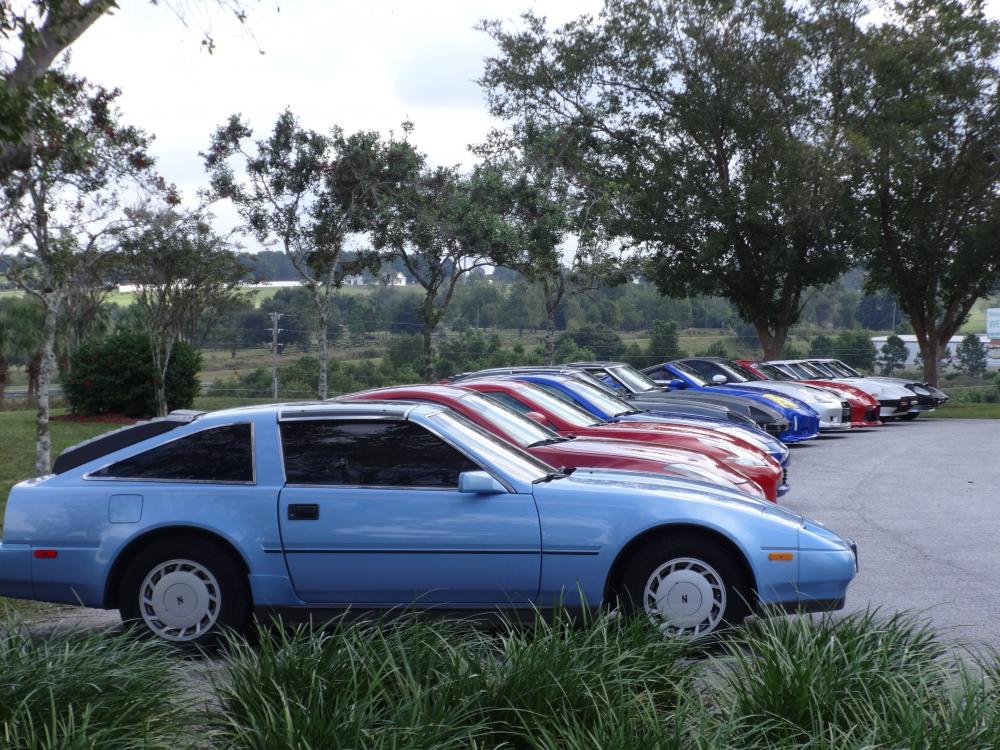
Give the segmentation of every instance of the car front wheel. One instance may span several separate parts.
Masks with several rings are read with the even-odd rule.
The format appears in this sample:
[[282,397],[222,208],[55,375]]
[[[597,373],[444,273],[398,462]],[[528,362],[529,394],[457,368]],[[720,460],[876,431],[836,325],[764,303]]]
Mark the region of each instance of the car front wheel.
[[123,621],[166,641],[189,645],[212,645],[224,629],[243,630],[249,619],[250,599],[245,575],[238,564],[229,553],[214,544],[192,539],[169,539],[155,543],[132,560],[123,577],[119,601]]
[[624,605],[635,614],[642,613],[666,635],[683,637],[698,638],[741,623],[749,613],[750,589],[745,573],[729,551],[716,542],[694,536],[680,536],[656,541],[641,549],[626,566],[621,583],[621,596]]

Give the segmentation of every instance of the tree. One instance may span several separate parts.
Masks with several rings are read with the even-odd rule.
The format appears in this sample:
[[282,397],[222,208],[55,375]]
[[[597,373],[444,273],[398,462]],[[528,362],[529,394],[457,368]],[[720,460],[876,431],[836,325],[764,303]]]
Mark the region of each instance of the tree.
[[138,129],[121,124],[114,102],[119,93],[90,85],[83,80],[63,73],[49,76],[43,98],[35,102],[36,131],[29,165],[3,182],[0,200],[0,245],[16,248],[13,257],[8,256],[6,274],[9,280],[40,303],[45,314],[40,352],[37,416],[36,472],[46,474],[50,467],[49,389],[55,374],[55,342],[59,315],[81,269],[96,264],[98,258],[109,250],[114,234],[128,223],[123,210],[125,188],[164,191],[167,200],[176,200],[171,190],[151,173],[152,159],[147,152],[149,137]]
[[[269,137],[254,141],[252,128],[236,114],[214,133],[209,150],[202,155],[211,180],[210,197],[231,200],[244,222],[244,230],[266,246],[279,245],[311,295],[316,314],[316,335],[319,357],[318,396],[327,398],[328,325],[333,291],[343,278],[342,254],[348,234],[370,230],[371,212],[378,208],[386,194],[411,175],[420,160],[406,141],[384,140],[375,132],[359,132],[346,137],[338,127],[326,135],[303,128],[288,109],[279,116]],[[242,176],[235,172],[230,161],[241,161]]]
[[880,353],[876,361],[880,373],[885,376],[890,376],[897,370],[903,368],[909,356],[909,352],[903,340],[898,336],[894,334],[888,337],[885,345],[882,346]]
[[650,339],[646,352],[650,363],[657,363],[681,358],[687,355],[680,348],[676,323],[671,322],[655,321],[651,330]]
[[384,264],[400,260],[409,274],[424,291],[421,312],[423,327],[423,376],[429,383],[435,379],[434,348],[433,336],[451,301],[458,281],[465,275],[490,265],[507,265],[513,253],[514,241],[513,231],[503,217],[504,188],[497,171],[479,166],[471,175],[461,175],[456,168],[423,168],[378,215],[371,250],[359,260],[375,272]]
[[821,335],[815,337],[810,343],[809,356],[812,358],[829,358],[833,356],[834,346],[833,339],[827,336]]
[[974,304],[1000,280],[1000,129],[1000,24],[986,18],[980,0],[922,0],[911,3],[895,3],[888,21],[870,32],[866,51],[871,107],[857,125],[860,148],[864,154],[861,198],[866,227],[863,245],[869,271],[866,288],[887,290],[897,298],[917,337],[926,381],[938,384],[940,352],[966,319]]
[[833,341],[832,346],[831,357],[838,359],[855,368],[863,370],[873,370],[877,354],[877,351],[867,331],[862,330],[842,331]]
[[968,375],[981,378],[987,370],[987,354],[985,346],[980,341],[978,335],[970,333],[963,338],[957,350],[957,355],[960,369]]
[[563,305],[574,296],[596,290],[602,286],[622,283],[625,279],[600,230],[596,217],[603,208],[603,196],[581,181],[579,155],[557,131],[542,129],[523,124],[511,133],[493,132],[487,142],[475,149],[497,171],[507,190],[504,206],[515,233],[517,253],[508,262],[509,267],[540,289],[545,317],[544,359],[547,364],[554,364],[556,317]]
[[[37,135],[44,130],[46,90],[60,75],[51,71],[56,59],[102,16],[118,8],[117,0],[32,0],[16,4],[5,1],[0,3],[0,40],[13,39],[10,50],[17,50],[17,54],[10,54],[8,49],[0,58],[0,185],[15,172],[30,169],[34,161],[33,149],[38,145]],[[240,0],[216,0],[217,4],[233,12],[240,23],[246,19]],[[210,33],[205,33],[201,43],[210,50],[215,46]],[[165,3],[181,16],[179,4]]]
[[122,236],[120,247],[121,262],[135,288],[135,303],[144,311],[155,377],[154,388],[158,416],[168,414],[167,383],[173,350],[178,341],[189,343],[202,317],[208,313],[232,307],[247,297],[240,289],[248,278],[248,269],[239,262],[228,243],[213,232],[206,216],[184,215],[169,209],[158,211],[145,208],[132,214],[137,226]]
[[798,4],[753,0],[719,3],[708,0],[607,0],[597,21],[586,16],[550,31],[542,18],[526,13],[523,31],[508,32],[498,20],[480,26],[498,43],[500,55],[487,61],[483,79],[493,114],[520,122],[531,120],[559,130],[585,150],[590,171],[606,186],[613,208],[606,223],[612,235],[653,255],[648,274],[664,294],[722,294],[732,301],[741,317],[755,326],[767,358],[779,356],[789,329],[801,314],[803,289],[835,280],[847,267],[853,218],[846,165],[852,152],[845,133],[846,115],[862,92],[856,85],[848,53],[859,33],[855,21],[862,8],[857,2]]

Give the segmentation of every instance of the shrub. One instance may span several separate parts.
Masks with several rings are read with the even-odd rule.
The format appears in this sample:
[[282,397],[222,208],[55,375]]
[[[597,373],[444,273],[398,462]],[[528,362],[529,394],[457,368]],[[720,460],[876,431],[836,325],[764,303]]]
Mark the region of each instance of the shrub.
[[165,645],[109,633],[55,635],[42,640],[33,639],[18,625],[10,621],[0,624],[0,747],[39,750],[112,750],[189,747],[194,745],[196,716],[189,708]]
[[[91,340],[83,345],[72,357],[70,371],[64,381],[64,389],[72,410],[82,415],[93,415],[112,412],[125,414],[134,417],[149,417],[156,413],[154,385],[157,376],[153,367],[151,347],[147,336],[140,332],[124,332],[115,335]],[[201,364],[200,353],[185,342],[177,342],[173,348],[166,384],[167,401],[169,409],[190,408],[200,389],[199,375]]]

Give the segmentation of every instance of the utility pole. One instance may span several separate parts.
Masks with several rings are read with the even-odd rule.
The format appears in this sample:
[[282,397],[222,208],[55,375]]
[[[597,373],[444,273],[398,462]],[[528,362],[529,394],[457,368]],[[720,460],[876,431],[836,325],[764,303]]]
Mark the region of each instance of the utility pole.
[[278,393],[277,364],[278,342],[278,334],[282,329],[278,328],[278,322],[283,314],[275,312],[269,314],[272,324],[271,330],[272,336],[271,350],[272,348],[272,397],[277,401]]

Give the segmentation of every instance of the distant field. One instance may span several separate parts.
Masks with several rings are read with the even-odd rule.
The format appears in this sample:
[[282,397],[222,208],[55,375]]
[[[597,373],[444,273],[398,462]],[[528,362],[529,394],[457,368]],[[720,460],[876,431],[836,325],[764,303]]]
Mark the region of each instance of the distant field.
[[1000,296],[984,299],[977,303],[973,309],[968,320],[960,329],[960,333],[984,333],[986,329],[986,309],[992,307],[1000,307]]

